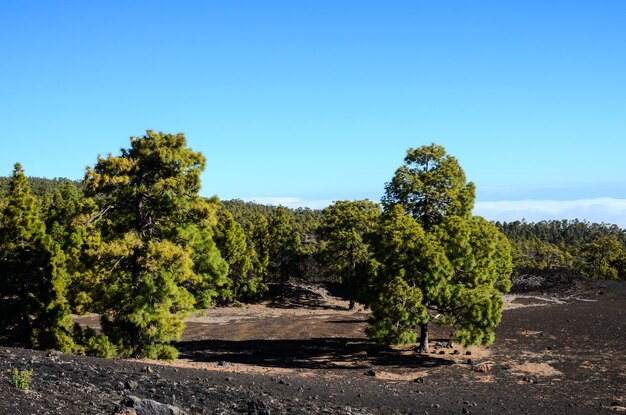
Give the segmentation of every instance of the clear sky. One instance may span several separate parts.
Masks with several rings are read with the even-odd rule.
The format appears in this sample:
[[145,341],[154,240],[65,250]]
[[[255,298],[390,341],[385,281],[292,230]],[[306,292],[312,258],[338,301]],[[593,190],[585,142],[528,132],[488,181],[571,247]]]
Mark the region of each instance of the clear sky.
[[385,184],[402,161],[407,148],[436,142],[458,158],[469,179],[477,184],[478,200],[475,212],[495,220],[574,218],[626,224],[626,1],[340,1],[34,1],[2,0],[0,6],[0,175],[8,175],[18,160],[30,176],[82,178],[85,166],[94,164],[98,154],[115,153],[147,129],[185,133],[190,146],[207,156],[207,168],[203,178],[203,194],[318,208],[336,199],[380,199]]

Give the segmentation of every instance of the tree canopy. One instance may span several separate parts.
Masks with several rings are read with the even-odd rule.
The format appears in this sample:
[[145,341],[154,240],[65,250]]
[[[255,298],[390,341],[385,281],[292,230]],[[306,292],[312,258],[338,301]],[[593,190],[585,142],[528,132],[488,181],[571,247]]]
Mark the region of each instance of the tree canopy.
[[[214,287],[204,287],[202,282],[214,273],[225,273],[227,269],[219,264],[194,263],[193,252],[202,249],[215,249],[215,245],[201,234],[202,229],[208,231],[214,219],[210,217],[214,212],[207,203],[199,198],[200,176],[205,164],[204,157],[188,148],[183,134],[165,134],[148,131],[145,136],[131,138],[131,148],[121,150],[120,156],[99,157],[95,166],[87,171],[85,179],[86,191],[97,203],[102,214],[97,226],[102,236],[102,243],[96,253],[107,272],[101,272],[99,283],[108,287],[103,304],[103,331],[118,346],[121,353],[134,356],[169,357],[176,354],[168,343],[179,338],[182,333],[184,319],[193,307],[195,300],[188,287],[197,286],[204,288],[197,295]],[[223,261],[218,254],[214,259],[218,263]],[[212,256],[204,252],[203,261]],[[217,275],[218,280],[226,275]]]
[[321,241],[321,255],[330,272],[340,276],[342,282],[347,288],[350,301],[349,307],[351,311],[355,306],[355,302],[360,299],[367,289],[367,282],[364,271],[373,252],[369,242],[371,234],[375,232],[381,215],[381,210],[379,205],[368,200],[360,201],[338,201],[323,210],[321,224],[318,231]]
[[367,330],[370,336],[384,343],[413,343],[416,339],[415,327],[420,326],[420,350],[428,349],[428,323],[433,322],[454,326],[456,338],[464,344],[490,344],[494,338],[493,330],[500,321],[503,305],[499,290],[508,290],[510,286],[511,263],[510,244],[493,224],[471,214],[474,198],[474,185],[466,182],[464,173],[454,158],[447,155],[442,147],[434,145],[408,150],[404,165],[397,170],[392,180],[386,185],[387,192],[383,201],[384,215],[373,263],[374,283],[370,303],[372,310],[371,327]]
[[456,159],[446,153],[444,148],[435,144],[418,148],[412,148],[408,150],[402,166],[397,169],[391,181],[385,185],[385,194],[382,201],[385,211],[389,211],[393,205],[399,204],[404,208],[405,212],[415,218],[426,229],[440,222],[448,215],[465,216],[471,214],[475,196],[475,187],[473,183],[467,182],[464,173]]
[[6,336],[27,347],[46,348],[54,348],[68,352],[74,351],[74,343],[71,334],[72,323],[69,307],[65,296],[67,281],[63,254],[60,248],[45,232],[45,226],[39,217],[39,211],[20,164],[16,164],[10,183],[9,193],[0,213],[0,328]]

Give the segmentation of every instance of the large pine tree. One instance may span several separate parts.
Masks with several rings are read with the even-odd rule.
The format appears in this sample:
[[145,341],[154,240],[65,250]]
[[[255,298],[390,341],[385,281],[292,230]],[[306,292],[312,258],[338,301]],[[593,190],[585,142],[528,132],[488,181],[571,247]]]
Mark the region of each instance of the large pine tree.
[[39,218],[38,208],[20,164],[16,164],[10,183],[10,190],[0,214],[0,326],[8,341],[28,347],[57,349],[67,352],[73,351],[74,346],[70,333],[72,321],[65,295],[67,278],[64,265],[64,257],[60,249],[46,233],[44,224]]
[[443,147],[433,144],[408,151],[405,160],[386,187],[386,194],[383,200],[384,218],[373,263],[375,291],[370,299],[373,314],[368,334],[384,343],[410,343],[416,340],[415,328],[420,327],[420,350],[428,350],[428,329],[431,322],[454,326],[457,339],[465,344],[488,344],[494,341],[494,329],[500,321],[504,303],[498,291],[510,289],[511,259],[509,242],[492,223],[472,215],[474,199],[474,184],[465,180],[465,174],[454,157],[447,155]]
[[97,224],[102,236],[102,243],[98,253],[101,270],[98,283],[105,287],[103,307],[103,330],[118,347],[120,354],[162,358],[173,358],[177,353],[168,343],[179,338],[182,333],[184,319],[194,305],[194,294],[200,297],[215,288],[213,284],[226,278],[227,267],[211,239],[210,229],[215,223],[213,206],[198,196],[200,177],[205,165],[204,156],[188,148],[184,136],[147,131],[145,136],[131,138],[131,148],[122,149],[120,156],[99,157],[95,167],[87,171],[85,181],[87,193],[98,203],[102,214]]

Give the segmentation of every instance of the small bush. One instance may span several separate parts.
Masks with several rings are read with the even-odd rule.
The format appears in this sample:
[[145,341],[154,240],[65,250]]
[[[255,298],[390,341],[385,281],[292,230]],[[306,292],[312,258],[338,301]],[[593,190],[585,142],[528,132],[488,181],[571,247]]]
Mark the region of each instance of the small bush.
[[74,339],[77,344],[77,353],[104,358],[112,358],[116,357],[121,353],[117,346],[103,333],[98,334],[94,329],[90,328],[83,329],[77,324],[74,325],[73,335]]
[[113,358],[118,355],[118,351],[115,345],[109,339],[106,335],[101,333],[96,335],[94,334],[88,335],[86,339],[86,344],[85,348],[88,355],[105,358]]
[[24,390],[29,389],[32,379],[33,369],[27,370],[21,370],[14,368],[12,373],[11,384],[17,388]]
[[155,345],[144,346],[141,352],[142,356],[149,359],[172,361],[178,357],[178,352],[176,348],[170,345],[160,344]]

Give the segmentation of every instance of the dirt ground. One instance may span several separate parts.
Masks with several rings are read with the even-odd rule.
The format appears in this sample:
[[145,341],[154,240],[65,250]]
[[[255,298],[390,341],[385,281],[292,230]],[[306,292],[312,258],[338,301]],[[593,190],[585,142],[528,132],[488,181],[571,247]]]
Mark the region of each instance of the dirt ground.
[[[507,295],[507,306],[493,346],[463,348],[453,344],[448,348],[449,328],[433,328],[432,350],[425,354],[417,354],[408,348],[391,349],[375,345],[364,336],[368,312],[362,309],[346,311],[347,302],[331,295],[324,287],[302,284],[292,287],[287,305],[261,304],[208,310],[194,314],[189,320],[182,341],[178,343],[180,360],[166,365],[149,361],[110,360],[50,354],[19,349],[0,348],[2,379],[0,383],[0,413],[23,414],[109,413],[123,396],[132,395],[178,406],[189,413],[230,414],[336,413],[347,414],[622,414],[626,413],[626,282],[583,282],[548,292],[532,291]],[[31,390],[21,391],[10,385],[7,370],[14,367],[34,369]]]

